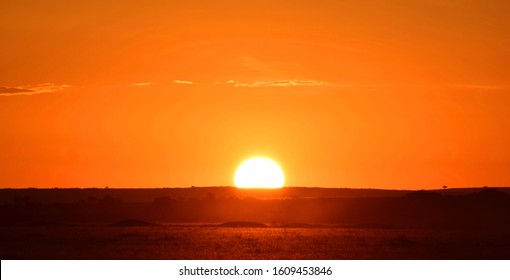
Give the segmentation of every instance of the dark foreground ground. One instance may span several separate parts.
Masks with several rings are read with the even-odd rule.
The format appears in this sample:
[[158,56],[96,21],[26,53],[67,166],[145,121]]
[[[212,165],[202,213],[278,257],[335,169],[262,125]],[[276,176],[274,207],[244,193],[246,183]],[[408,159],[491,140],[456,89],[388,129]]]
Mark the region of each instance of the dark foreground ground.
[[103,226],[22,226],[2,227],[0,233],[0,259],[7,259],[510,259],[510,243],[509,232],[488,232],[483,230],[413,229],[364,229],[326,228],[254,228],[246,227],[238,228],[211,226],[129,226],[125,227]]
[[510,259],[510,189],[485,187],[476,189],[424,191],[396,191],[306,188],[286,188],[274,190],[246,190],[224,187],[160,189],[0,189],[0,259],[7,259]]

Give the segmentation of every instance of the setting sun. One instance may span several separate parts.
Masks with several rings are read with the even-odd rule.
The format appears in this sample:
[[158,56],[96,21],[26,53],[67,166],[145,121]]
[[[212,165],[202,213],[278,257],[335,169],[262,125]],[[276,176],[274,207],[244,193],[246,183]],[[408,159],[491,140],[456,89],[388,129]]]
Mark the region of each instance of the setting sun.
[[282,170],[278,164],[268,158],[258,157],[256,158],[252,158],[245,161],[239,166],[235,174],[234,182],[236,187],[241,188],[281,188],[284,184],[284,175]]

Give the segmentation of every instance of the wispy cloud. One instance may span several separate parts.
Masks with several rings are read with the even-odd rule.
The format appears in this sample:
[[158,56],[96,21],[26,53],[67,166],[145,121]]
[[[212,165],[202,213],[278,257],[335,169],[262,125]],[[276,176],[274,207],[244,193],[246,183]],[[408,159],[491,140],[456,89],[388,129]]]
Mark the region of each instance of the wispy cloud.
[[33,91],[26,89],[22,88],[10,87],[0,87],[0,95],[9,95],[22,94],[33,93]]
[[327,86],[328,84],[327,82],[315,80],[285,80],[263,81],[257,81],[249,83],[236,81],[232,80],[229,80],[224,83],[227,84],[231,84],[237,87],[295,87],[304,86],[308,87],[317,86]]
[[6,96],[29,95],[33,95],[45,93],[50,93],[63,90],[70,87],[70,85],[63,84],[47,83],[42,83],[44,84],[31,85],[15,87],[0,87],[0,96]]
[[174,83],[181,84],[186,84],[190,85],[194,83],[193,82],[185,80],[173,80]]
[[131,84],[134,86],[141,87],[151,86],[153,84],[150,82],[139,82]]

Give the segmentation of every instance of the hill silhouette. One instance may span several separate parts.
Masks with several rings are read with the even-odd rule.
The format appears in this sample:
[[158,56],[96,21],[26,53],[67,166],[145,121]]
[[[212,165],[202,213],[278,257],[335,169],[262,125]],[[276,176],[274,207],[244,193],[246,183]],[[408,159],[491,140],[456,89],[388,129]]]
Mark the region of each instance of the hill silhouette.
[[138,226],[157,226],[157,224],[152,223],[145,221],[134,219],[125,219],[127,220],[122,220],[111,224],[111,226],[123,227]]
[[16,201],[20,202],[27,201],[43,203],[68,203],[98,199],[109,197],[115,198],[129,203],[142,202],[151,202],[157,198],[162,198],[166,197],[176,199],[202,199],[206,197],[224,198],[233,197],[240,199],[250,197],[260,199],[276,199],[332,197],[388,197],[403,196],[411,191],[393,190],[363,189],[335,188],[293,187],[286,187],[279,189],[241,189],[233,187],[191,187],[189,188],[155,188],[133,189],[97,188],[75,188],[69,189],[65,188],[41,189],[32,188],[26,189],[0,189],[0,204],[10,203]]
[[[53,189],[49,190],[27,189],[22,190],[6,189],[0,190],[2,201],[0,205],[0,225],[57,225],[96,224],[126,226],[146,226],[151,224],[143,221],[154,221],[158,223],[225,223],[229,221],[257,221],[271,225],[284,225],[298,227],[307,227],[311,225],[324,225],[367,228],[415,227],[424,228],[490,228],[499,229],[510,228],[510,196],[507,189],[485,188],[465,190],[454,195],[450,190],[421,191],[395,191],[304,188],[287,188],[279,190],[242,190],[230,188],[213,187],[215,188],[200,188],[149,190],[71,189]],[[141,194],[137,201],[132,198],[133,194]],[[237,226],[245,226],[249,225],[237,222]],[[118,198],[110,194],[119,194]],[[152,197],[148,195],[156,195],[166,195]]]
[[247,221],[231,221],[233,222],[228,222],[220,224],[217,226],[224,227],[243,228],[263,228],[268,227],[266,224],[257,222]]

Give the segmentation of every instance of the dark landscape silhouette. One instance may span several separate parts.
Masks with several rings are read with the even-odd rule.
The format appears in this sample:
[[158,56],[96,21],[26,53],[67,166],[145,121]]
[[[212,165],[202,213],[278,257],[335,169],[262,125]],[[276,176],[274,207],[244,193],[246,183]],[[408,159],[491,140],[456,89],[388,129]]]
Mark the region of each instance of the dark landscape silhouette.
[[279,189],[240,189],[229,187],[194,187],[190,188],[144,189],[0,189],[1,259],[288,259],[510,259],[510,252],[510,188],[494,188],[452,189],[408,191],[358,189],[334,189],[294,187]]

